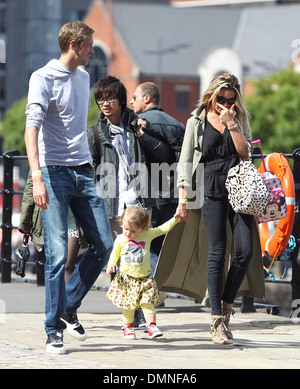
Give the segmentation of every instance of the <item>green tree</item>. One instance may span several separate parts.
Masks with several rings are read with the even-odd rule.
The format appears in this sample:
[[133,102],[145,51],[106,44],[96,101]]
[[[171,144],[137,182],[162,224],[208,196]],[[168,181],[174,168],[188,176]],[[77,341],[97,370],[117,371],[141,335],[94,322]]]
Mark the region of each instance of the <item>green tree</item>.
[[91,97],[91,102],[90,109],[88,115],[87,124],[87,128],[88,128],[93,125],[96,125],[100,112],[98,105],[97,105],[93,96],[93,93]]
[[264,153],[279,152],[287,153],[292,153],[295,149],[300,147],[300,74],[295,72],[290,67],[271,75],[267,78],[263,78],[253,82],[254,94],[246,99],[246,105],[251,117],[252,138],[261,140]]
[[1,125],[1,135],[3,136],[4,144],[4,151],[12,150],[14,149],[19,150],[21,155],[26,155],[25,143],[24,140],[24,133],[26,122],[25,112],[27,101],[27,97],[24,97],[23,99],[16,102],[6,111],[4,118]]

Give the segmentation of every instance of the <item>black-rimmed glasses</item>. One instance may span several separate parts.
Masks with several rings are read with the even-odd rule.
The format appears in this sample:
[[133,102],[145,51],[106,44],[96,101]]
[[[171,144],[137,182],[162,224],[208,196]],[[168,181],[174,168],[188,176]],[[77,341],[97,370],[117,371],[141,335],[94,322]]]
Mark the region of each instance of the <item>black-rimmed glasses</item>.
[[97,99],[97,103],[98,105],[102,105],[106,102],[110,104],[114,102],[117,97],[110,97],[103,99],[104,98],[100,99]]

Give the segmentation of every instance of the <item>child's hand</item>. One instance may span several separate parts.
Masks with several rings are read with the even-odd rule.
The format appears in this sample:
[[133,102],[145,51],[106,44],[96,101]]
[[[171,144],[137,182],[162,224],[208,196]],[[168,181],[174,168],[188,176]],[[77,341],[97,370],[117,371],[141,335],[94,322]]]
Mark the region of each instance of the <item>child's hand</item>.
[[189,211],[186,207],[186,204],[178,204],[178,206],[174,215],[175,218],[177,218],[179,222],[183,222],[187,220],[189,216]]
[[115,273],[115,266],[108,265],[106,269],[107,276],[108,275],[109,275],[113,273]]

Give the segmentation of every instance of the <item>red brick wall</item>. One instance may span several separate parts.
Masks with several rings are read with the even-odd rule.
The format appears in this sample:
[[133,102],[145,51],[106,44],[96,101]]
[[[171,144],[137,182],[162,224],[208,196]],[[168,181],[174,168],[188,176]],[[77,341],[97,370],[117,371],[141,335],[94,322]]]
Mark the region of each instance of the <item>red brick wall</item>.
[[[128,102],[130,101],[137,85],[142,82],[147,81],[151,81],[156,82],[156,79],[145,78],[134,75],[134,64],[118,36],[118,35],[113,29],[110,17],[106,10],[102,8],[100,3],[94,2],[90,10],[85,19],[85,22],[96,30],[94,34],[94,41],[99,40],[103,42],[111,51],[112,59],[109,69],[109,73],[119,78],[124,84],[128,92]],[[162,80],[162,97],[161,106],[169,115],[173,116],[184,124],[190,116],[190,112],[194,109],[199,97],[199,81],[190,79],[167,78]],[[181,85],[190,87],[189,100],[189,107],[186,112],[180,112],[176,111],[176,86],[183,86]]]

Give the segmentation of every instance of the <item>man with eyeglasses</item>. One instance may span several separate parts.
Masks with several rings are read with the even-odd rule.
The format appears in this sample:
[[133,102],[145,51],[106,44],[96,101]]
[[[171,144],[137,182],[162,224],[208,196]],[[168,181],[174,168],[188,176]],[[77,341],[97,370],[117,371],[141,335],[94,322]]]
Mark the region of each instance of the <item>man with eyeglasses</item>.
[[[95,84],[94,91],[95,100],[101,112],[97,122],[97,126],[91,126],[88,130],[88,139],[90,150],[105,203],[113,234],[113,240],[121,231],[118,220],[126,207],[133,205],[140,205],[150,210],[156,203],[155,198],[151,198],[151,185],[147,170],[145,148],[146,147],[155,150],[155,156],[159,159],[167,150],[166,145],[162,144],[158,139],[145,134],[145,147],[138,140],[138,132],[144,122],[137,118],[133,111],[127,107],[127,92],[123,83],[117,78],[106,74]],[[146,178],[145,186],[139,179]],[[99,135],[99,142],[95,139]],[[141,178],[139,173],[144,174]]]

